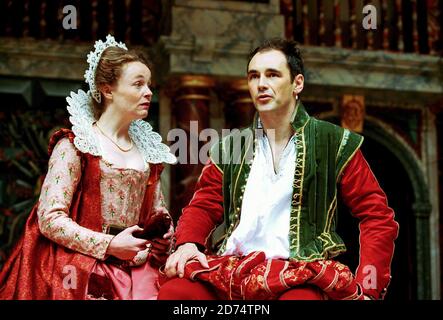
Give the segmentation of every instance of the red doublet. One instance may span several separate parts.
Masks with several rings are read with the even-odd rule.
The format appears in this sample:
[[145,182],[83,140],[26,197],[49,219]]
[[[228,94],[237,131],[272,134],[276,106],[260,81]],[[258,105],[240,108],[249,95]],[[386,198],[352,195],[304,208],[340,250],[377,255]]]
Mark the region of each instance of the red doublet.
[[[386,196],[380,187],[368,164],[359,150],[344,169],[339,185],[339,190],[344,202],[349,208],[354,216],[360,220],[360,255],[359,264],[355,276],[358,283],[362,285],[364,294],[379,299],[390,282],[390,267],[394,249],[394,242],[398,233],[398,225],[394,220],[394,212],[387,204]],[[183,213],[179,220],[176,233],[177,246],[187,242],[192,242],[203,246],[207,245],[208,237],[213,229],[223,221],[222,172],[210,161],[204,168],[199,180],[196,185],[196,191],[189,205],[183,209]],[[372,276],[376,284],[365,285],[365,276]],[[377,274],[369,274],[371,270],[375,270]]]

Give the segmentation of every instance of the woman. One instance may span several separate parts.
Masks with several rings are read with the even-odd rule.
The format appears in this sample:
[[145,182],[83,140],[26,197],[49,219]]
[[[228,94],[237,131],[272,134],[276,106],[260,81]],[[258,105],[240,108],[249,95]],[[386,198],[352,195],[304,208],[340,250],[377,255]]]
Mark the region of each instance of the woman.
[[[105,42],[99,41],[95,44],[95,50],[88,55],[89,68],[84,75],[90,88],[87,94],[81,90],[67,98],[72,130],[62,129],[53,135],[49,144],[50,159],[47,173],[38,202],[32,211],[26,224],[25,231],[12,253],[0,275],[0,299],[155,299],[157,295],[157,266],[162,263],[169,248],[173,232],[171,220],[162,198],[160,183],[161,163],[175,163],[176,159],[147,122],[140,120],[147,116],[152,96],[151,86],[151,72],[148,61],[141,55],[128,50],[124,44],[116,42],[109,34]],[[160,222],[167,221],[168,225],[158,238],[147,240],[136,234],[153,217],[161,217]]]

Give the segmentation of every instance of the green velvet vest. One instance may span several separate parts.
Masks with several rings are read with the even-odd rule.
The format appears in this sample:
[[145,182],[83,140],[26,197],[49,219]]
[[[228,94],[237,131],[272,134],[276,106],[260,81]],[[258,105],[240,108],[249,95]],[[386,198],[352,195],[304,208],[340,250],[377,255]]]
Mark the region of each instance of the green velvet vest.
[[[290,260],[305,261],[312,261],[331,258],[346,250],[343,241],[336,232],[337,194],[337,186],[342,172],[347,163],[357,151],[363,141],[363,137],[333,124],[310,117],[305,110],[303,106],[299,101],[294,112],[291,123],[295,131],[296,161],[293,183],[293,194],[291,203],[290,232],[289,230]],[[220,255],[225,251],[227,239],[238,225],[240,220],[243,196],[254,156],[257,138],[263,130],[258,129],[258,119],[257,114],[252,125],[253,126],[232,132],[211,148],[210,155],[211,159],[223,174],[224,222],[213,234],[213,247]]]

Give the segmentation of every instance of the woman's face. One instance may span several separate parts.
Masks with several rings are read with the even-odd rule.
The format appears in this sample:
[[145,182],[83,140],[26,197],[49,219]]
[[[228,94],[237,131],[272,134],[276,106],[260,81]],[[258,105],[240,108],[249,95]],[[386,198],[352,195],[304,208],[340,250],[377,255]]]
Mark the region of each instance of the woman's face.
[[123,65],[121,74],[117,82],[112,88],[112,107],[116,108],[121,112],[126,114],[131,120],[142,119],[148,115],[151,99],[153,94],[149,87],[151,84],[151,71],[146,65],[137,61],[133,61]]

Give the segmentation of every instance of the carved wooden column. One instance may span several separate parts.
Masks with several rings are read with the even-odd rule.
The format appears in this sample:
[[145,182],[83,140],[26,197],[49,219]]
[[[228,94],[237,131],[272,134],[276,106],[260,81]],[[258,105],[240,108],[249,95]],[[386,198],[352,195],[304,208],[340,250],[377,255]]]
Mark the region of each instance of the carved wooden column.
[[341,126],[352,131],[360,133],[363,131],[363,127],[365,115],[365,111],[364,96],[344,95],[341,107]]
[[240,128],[248,126],[251,124],[256,110],[249,92],[247,81],[246,79],[239,79],[228,83],[226,87],[225,108],[224,110],[226,127],[231,129],[234,128]]
[[209,120],[210,90],[216,84],[213,78],[207,76],[185,75],[175,79],[172,83],[172,106],[173,114],[172,127],[186,133],[185,142],[181,136],[170,144],[172,145],[178,143],[180,148],[176,154],[179,160],[178,164],[172,167],[171,200],[171,212],[175,220],[181,215],[182,210],[189,202],[193,195],[196,182],[205,163],[200,163],[199,154],[200,147],[207,141],[200,141],[199,137],[202,130],[209,127]]

